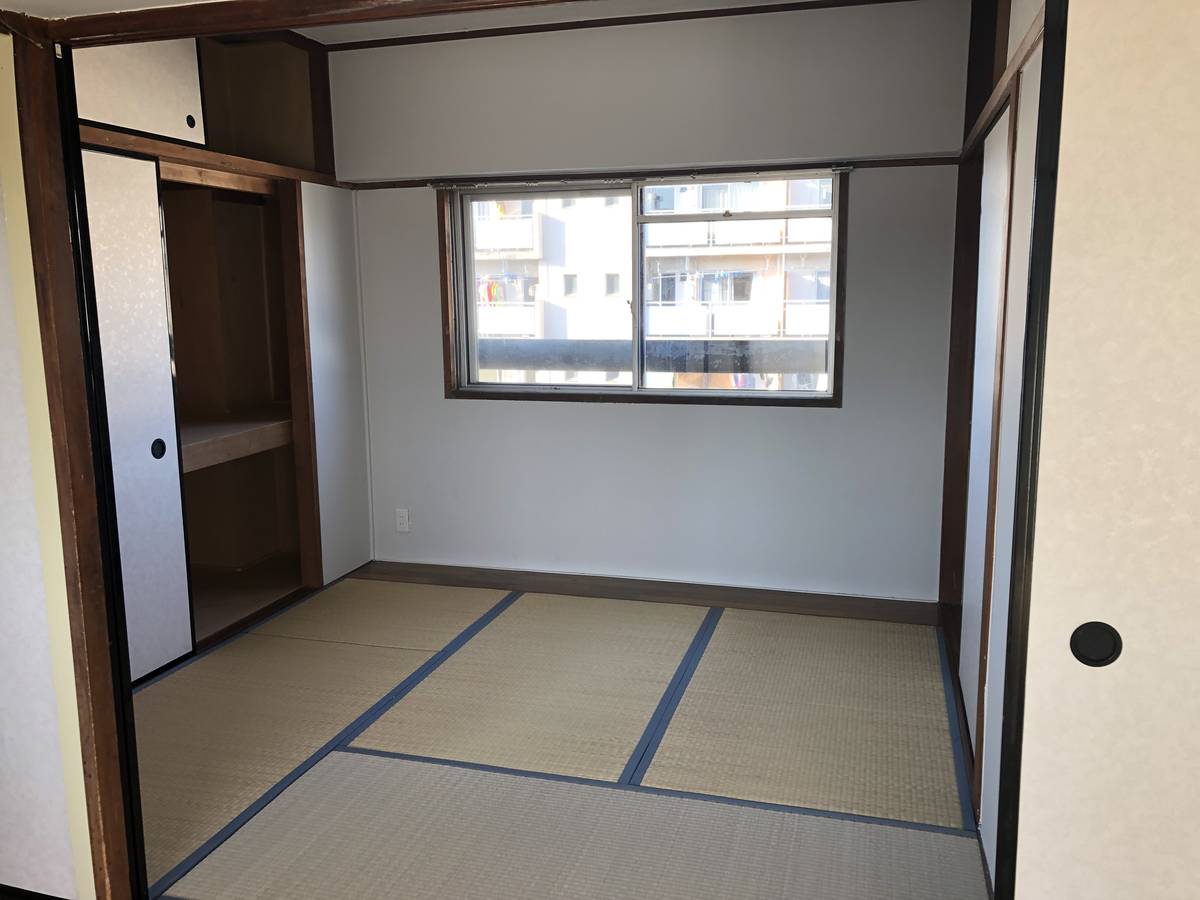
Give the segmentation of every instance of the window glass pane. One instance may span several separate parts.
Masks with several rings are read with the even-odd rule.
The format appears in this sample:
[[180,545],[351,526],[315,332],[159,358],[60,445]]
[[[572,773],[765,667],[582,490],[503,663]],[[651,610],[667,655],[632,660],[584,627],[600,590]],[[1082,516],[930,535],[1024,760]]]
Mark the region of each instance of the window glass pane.
[[574,203],[564,204],[562,195],[539,193],[516,199],[472,199],[466,224],[471,250],[466,272],[470,326],[469,351],[474,382],[490,384],[632,385],[632,246],[630,193],[620,189],[572,194]]
[[800,179],[785,179],[736,182],[692,183],[673,185],[654,185],[643,188],[642,195],[643,213],[647,215],[718,214],[727,212],[815,211],[832,209],[833,183],[831,176]]
[[643,324],[646,366],[644,387],[655,389],[829,392],[834,307],[831,301],[832,217],[812,218],[668,223],[651,223],[643,226],[644,296]]

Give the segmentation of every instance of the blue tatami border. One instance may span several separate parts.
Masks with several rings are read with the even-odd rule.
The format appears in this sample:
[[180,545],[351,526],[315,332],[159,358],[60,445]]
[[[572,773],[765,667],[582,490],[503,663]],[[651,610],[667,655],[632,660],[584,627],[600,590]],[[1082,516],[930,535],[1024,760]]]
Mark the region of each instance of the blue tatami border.
[[430,675],[449,658],[516,601],[522,592],[513,590],[396,686],[252,803],[242,812],[151,886],[150,897],[159,897],[267,806],[286,789],[330,753],[349,743]]
[[709,643],[724,609],[719,607],[709,609],[640,739],[618,781],[623,784],[640,784],[664,736],[672,718],[695,672],[701,658]]
[[936,833],[976,839],[975,830],[827,810],[735,798],[731,797],[601,780],[583,777],[518,769],[359,747],[348,747],[337,748],[337,752],[354,754],[496,774],[508,775],[538,780],[582,785],[649,795],[694,800],[760,810]]

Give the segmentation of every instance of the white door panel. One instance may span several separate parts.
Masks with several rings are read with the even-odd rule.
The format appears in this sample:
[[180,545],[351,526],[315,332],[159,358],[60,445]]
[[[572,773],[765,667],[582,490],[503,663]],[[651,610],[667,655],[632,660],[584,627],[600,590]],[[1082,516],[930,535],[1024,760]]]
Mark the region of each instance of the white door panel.
[[78,114],[81,119],[202,144],[205,138],[197,48],[195,39],[174,40],[80,48],[72,52]]
[[1021,71],[1017,112],[1016,142],[1013,161],[1011,228],[1009,243],[999,427],[997,445],[997,477],[992,580],[983,719],[982,775],[980,821],[980,835],[989,869],[994,872],[999,800],[999,780],[1003,703],[1019,442],[1034,184],[1034,173],[1042,50],[1035,50]]
[[[1200,846],[1193,823],[1200,801],[1200,585],[1200,278],[1200,176],[1195,60],[1200,59],[1200,4],[1155,0],[1105,0],[1071,5],[1067,31],[1064,93],[1054,229],[1031,584],[1016,883],[1018,900],[1055,900],[1059,898],[1180,900],[1199,896]],[[1109,623],[1123,636],[1123,655],[1104,669],[1084,666],[1073,657],[1068,644],[1074,628],[1093,619]]]
[[371,560],[371,535],[363,357],[358,280],[354,201],[352,191],[307,183],[301,186],[305,261],[324,582],[329,582]]
[[981,202],[973,391],[970,440],[967,509],[965,529],[962,616],[959,674],[970,737],[975,741],[980,648],[982,639],[985,556],[993,426],[993,406],[1000,310],[1002,305],[1007,242],[1010,180],[1009,127],[1010,112],[1006,111],[996,122],[985,141]]
[[[112,461],[131,673],[135,679],[180,657],[193,649],[169,335],[168,303],[155,162],[86,150],[83,155],[87,213]],[[162,457],[156,459],[151,449],[155,440],[163,440]]]

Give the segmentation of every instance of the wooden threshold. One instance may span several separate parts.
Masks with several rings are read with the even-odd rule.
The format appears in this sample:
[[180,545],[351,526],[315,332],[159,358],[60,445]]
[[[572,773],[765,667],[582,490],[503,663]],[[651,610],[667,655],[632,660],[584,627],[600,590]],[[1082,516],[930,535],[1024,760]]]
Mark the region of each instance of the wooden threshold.
[[288,417],[260,415],[208,421],[181,422],[179,426],[183,471],[187,473],[289,445],[293,442],[292,420]]
[[533,592],[710,606],[925,625],[938,624],[938,603],[930,602],[678,582],[632,578],[429,564],[374,561],[353,572],[352,577],[388,581],[492,588]]
[[[198,146],[181,144],[161,139],[88,124],[80,124],[80,142],[86,148],[123,151],[156,158],[162,163],[171,163],[199,168],[223,175],[248,176],[259,178],[307,182],[338,187],[337,179],[328,174],[211,151]],[[237,190],[228,179],[225,185],[212,184]],[[177,167],[174,171],[178,176],[180,171]]]

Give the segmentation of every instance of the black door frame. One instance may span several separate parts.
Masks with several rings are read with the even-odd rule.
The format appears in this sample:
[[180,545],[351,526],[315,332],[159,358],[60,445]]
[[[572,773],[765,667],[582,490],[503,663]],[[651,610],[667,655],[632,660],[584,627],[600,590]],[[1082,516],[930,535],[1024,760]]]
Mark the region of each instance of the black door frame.
[[1031,583],[1046,342],[1066,52],[1068,0],[1047,0],[1046,5],[1035,161],[1035,184],[1024,354],[1020,429],[1003,705],[996,861],[994,877],[996,900],[1015,900],[1024,707],[1025,702]]

